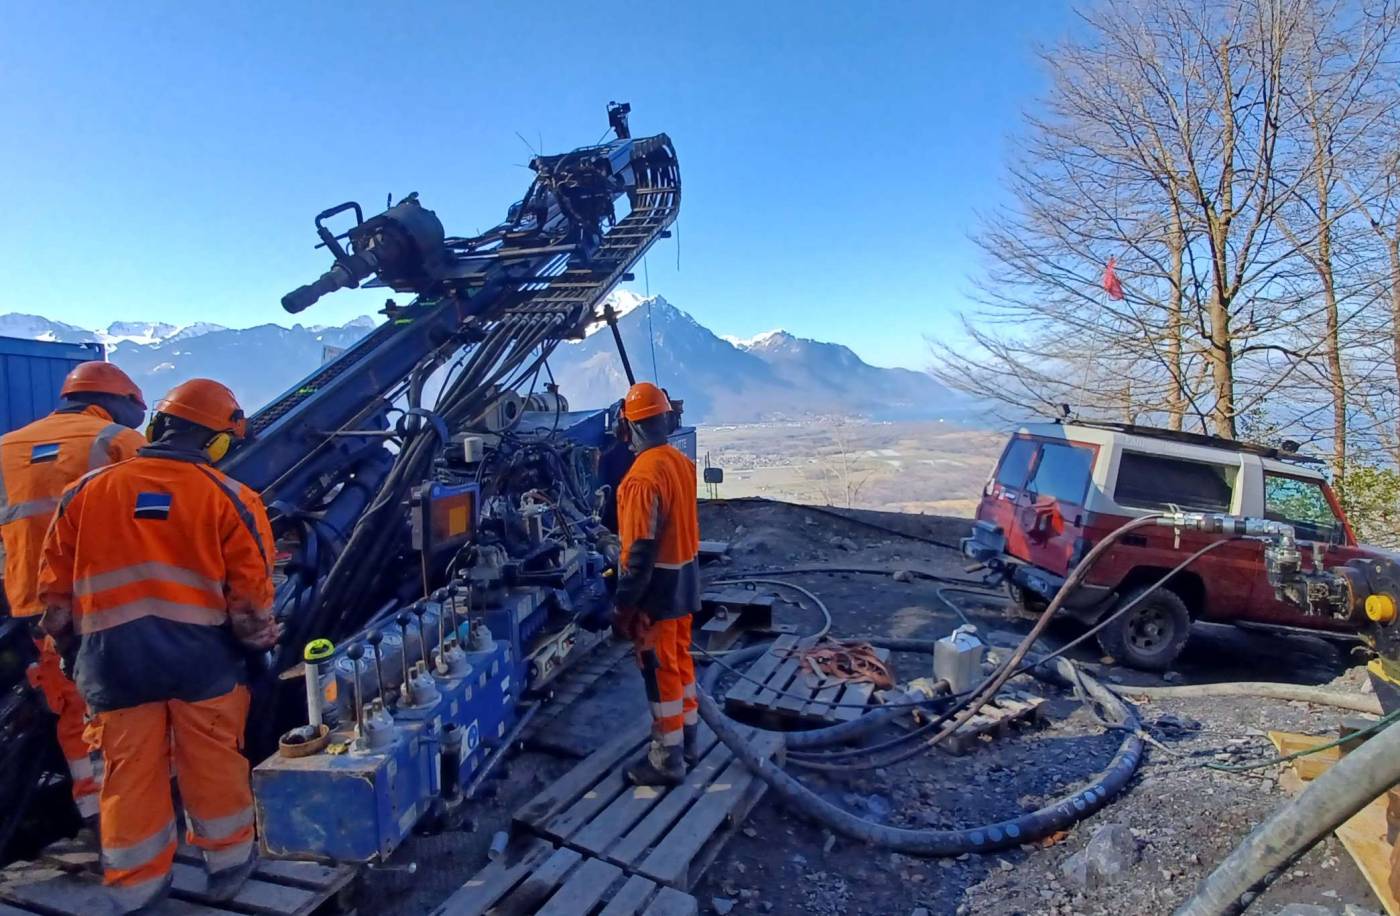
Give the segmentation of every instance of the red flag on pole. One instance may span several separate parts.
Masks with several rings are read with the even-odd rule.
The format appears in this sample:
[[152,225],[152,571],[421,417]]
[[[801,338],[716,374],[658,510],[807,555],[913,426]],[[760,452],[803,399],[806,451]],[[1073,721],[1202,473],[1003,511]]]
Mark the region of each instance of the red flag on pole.
[[1123,287],[1116,274],[1115,267],[1116,261],[1115,257],[1109,257],[1102,278],[1102,286],[1111,300],[1122,300],[1124,296]]

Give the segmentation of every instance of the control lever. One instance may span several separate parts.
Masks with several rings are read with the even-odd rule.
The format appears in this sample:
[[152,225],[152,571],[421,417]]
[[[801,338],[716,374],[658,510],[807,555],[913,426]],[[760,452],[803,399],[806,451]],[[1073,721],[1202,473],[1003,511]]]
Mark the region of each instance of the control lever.
[[402,644],[401,648],[403,681],[401,687],[401,696],[404,706],[413,706],[411,687],[412,672],[409,660],[409,626],[412,620],[412,615],[407,611],[401,611],[395,616],[395,621],[401,629],[402,639]]
[[429,670],[429,652],[426,644],[426,640],[424,624],[424,617],[426,613],[426,607],[425,603],[419,603],[412,606],[411,610],[417,619],[420,642],[420,659],[425,672]]
[[451,638],[455,646],[460,640],[460,621],[457,612],[457,598],[459,591],[459,586],[453,585],[450,589],[449,594],[448,611],[451,617],[452,630],[452,634]]
[[354,679],[354,708],[357,736],[364,737],[364,716],[363,697],[359,662],[365,653],[362,644],[356,643],[349,646],[346,651],[347,657],[351,660]]
[[376,683],[378,696],[387,704],[389,703],[389,695],[384,683],[381,653],[381,647],[384,637],[382,631],[374,630],[367,636],[367,640],[371,647],[373,652],[376,675]]

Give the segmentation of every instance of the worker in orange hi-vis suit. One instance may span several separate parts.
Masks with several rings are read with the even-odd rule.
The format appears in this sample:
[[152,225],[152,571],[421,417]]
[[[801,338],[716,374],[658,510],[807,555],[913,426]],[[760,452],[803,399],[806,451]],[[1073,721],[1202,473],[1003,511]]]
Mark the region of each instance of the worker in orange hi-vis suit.
[[0,542],[4,563],[4,592],[13,617],[29,620],[40,658],[29,668],[29,678],[57,718],[57,737],[72,778],[72,793],[78,811],[84,821],[95,825],[102,772],[85,737],[87,710],[72,681],[62,673],[58,652],[37,626],[44,608],[38,596],[38,573],[44,536],[63,490],[87,472],[132,457],[147,440],[135,429],[141,426],[147,408],[139,388],[119,367],[95,360],[77,365],[66,377],[60,389],[61,404],[54,412],[0,438]]
[[614,624],[616,633],[633,641],[653,717],[652,741],[646,759],[625,774],[634,785],[677,785],[684,779],[687,764],[694,764],[698,749],[695,671],[690,652],[692,614],[700,609],[699,534],[696,498],[696,472],[693,462],[666,441],[674,424],[671,405],[665,393],[649,382],[633,384],[624,400],[618,429],[637,456],[617,490],[619,532],[622,547]]
[[246,434],[243,414],[231,392],[216,382],[197,378],[176,387],[157,403],[148,434],[152,442],[131,459],[85,476],[64,492],[44,544],[39,576],[44,629],[54,637],[94,718],[89,732],[99,739],[107,771],[101,793],[101,840],[105,878],[114,910],[125,913],[155,905],[168,891],[178,838],[169,780],[172,762],[187,816],[189,841],[202,851],[209,876],[208,895],[221,901],[235,895],[254,868],[254,818],[248,764],[240,751],[249,706],[245,649],[270,649],[281,633],[272,613],[273,536],[259,495],[209,466],[227,452],[233,438]]

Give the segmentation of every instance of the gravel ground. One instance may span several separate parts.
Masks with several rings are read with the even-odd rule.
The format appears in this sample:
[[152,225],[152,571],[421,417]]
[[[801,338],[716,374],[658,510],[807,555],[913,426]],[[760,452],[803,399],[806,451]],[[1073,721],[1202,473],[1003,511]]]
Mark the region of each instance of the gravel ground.
[[[1169,914],[1252,827],[1285,800],[1271,767],[1249,776],[1203,769],[1200,760],[1247,761],[1274,756],[1267,729],[1334,735],[1343,712],[1274,700],[1212,699],[1147,702],[1139,710],[1148,727],[1171,751],[1152,749],[1128,790],[1098,814],[1048,843],[989,855],[930,860],[889,853],[832,836],[766,798],[695,891],[704,912],[850,914],[994,914]],[[1040,687],[1049,699],[1050,723],[957,758],[937,751],[896,767],[837,779],[802,777],[825,798],[872,819],[909,827],[963,826],[994,821],[1041,804],[1083,783],[1111,757],[1118,744],[1074,699]],[[743,502],[705,506],[701,519],[706,537],[735,540],[729,571],[794,565],[914,567],[950,576],[967,577],[953,552],[890,536],[796,507]],[[1173,681],[1281,680],[1355,687],[1364,682],[1360,669],[1346,670],[1347,654],[1319,638],[1249,634],[1227,627],[1203,626],[1184,653]],[[795,577],[829,604],[837,635],[941,636],[957,623],[931,583],[863,575],[829,574]],[[1274,914],[1289,904],[1310,904],[1339,914],[1347,904],[1375,912],[1381,908],[1340,843],[1330,838],[1298,862],[1251,907],[1250,913]],[[1101,827],[1117,824],[1130,830],[1136,861],[1113,879],[1072,880],[1062,869]],[[994,645],[1013,643],[1029,626],[998,602],[951,594]],[[965,532],[966,521],[860,512],[860,517],[952,543]],[[1101,663],[1091,643],[1072,656],[1102,680],[1120,683],[1163,683],[1153,676]],[[900,679],[926,674],[927,658],[896,656]],[[1071,638],[1079,632],[1069,625],[1052,627],[1049,642]]]
[[[922,860],[853,843],[786,811],[770,795],[756,808],[694,890],[704,913],[908,916],[923,908],[930,914],[1167,914],[1254,825],[1285,800],[1270,768],[1253,777],[1203,770],[1198,761],[1263,759],[1275,753],[1263,733],[1270,729],[1333,734],[1343,713],[1283,702],[1247,699],[1157,700],[1139,707],[1144,721],[1170,752],[1153,749],[1127,791],[1092,818],[1048,843],[982,856]],[[1119,742],[1071,697],[1043,686],[1050,721],[955,758],[938,750],[893,767],[831,778],[803,771],[802,779],[825,798],[869,818],[909,828],[963,826],[999,820],[1044,803],[1084,783],[1112,756]],[[957,554],[791,505],[740,501],[701,504],[704,537],[733,541],[731,561],[709,568],[711,580],[740,571],[795,566],[916,568],[952,577],[967,578]],[[474,830],[410,840],[387,868],[368,873],[358,902],[365,913],[425,913],[485,864],[490,834],[506,826],[511,812],[572,765],[572,759],[528,751],[512,760],[493,797],[476,806]],[[1347,654],[1321,639],[1248,634],[1228,627],[1199,627],[1178,666],[1176,681],[1281,680],[1355,687],[1364,679],[1347,669]],[[898,582],[892,576],[828,573],[793,576],[828,603],[837,636],[884,635],[926,638],[943,636],[960,622],[930,581]],[[1289,904],[1310,904],[1340,915],[1347,904],[1374,911],[1381,909],[1349,857],[1332,838],[1302,859],[1249,910],[1273,915]],[[637,715],[644,706],[637,674],[625,662],[563,716],[556,728],[574,737],[580,753],[605,740],[616,721]],[[1113,879],[1073,880],[1063,869],[1101,827],[1126,827],[1132,863]],[[948,592],[992,645],[1014,645],[1030,626],[998,600]],[[966,520],[860,512],[861,518],[953,544],[966,532]],[[1101,663],[1091,643],[1073,657],[1103,681],[1160,684],[1159,678]],[[899,680],[930,674],[927,656],[898,654],[894,660]],[[780,617],[811,633],[822,621],[811,608],[787,607]],[[1053,644],[1081,631],[1053,625],[1047,638]]]

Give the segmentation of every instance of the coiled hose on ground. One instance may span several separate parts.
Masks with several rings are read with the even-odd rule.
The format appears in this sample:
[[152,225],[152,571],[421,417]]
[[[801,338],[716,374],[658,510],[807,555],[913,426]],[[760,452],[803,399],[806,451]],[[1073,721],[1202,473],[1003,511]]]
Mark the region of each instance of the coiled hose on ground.
[[1128,784],[1142,757],[1143,743],[1137,735],[1138,721],[1131,706],[1062,659],[1055,659],[1056,673],[1067,682],[1080,683],[1110,723],[1125,732],[1123,743],[1107,767],[1087,787],[1039,809],[1005,821],[960,829],[910,829],[881,824],[859,817],[823,799],[768,758],[759,755],[712,699],[707,689],[699,692],[700,715],[722,742],[793,809],[840,834],[859,841],[914,855],[943,856],[989,852],[1030,842],[1067,827],[1097,811]]

